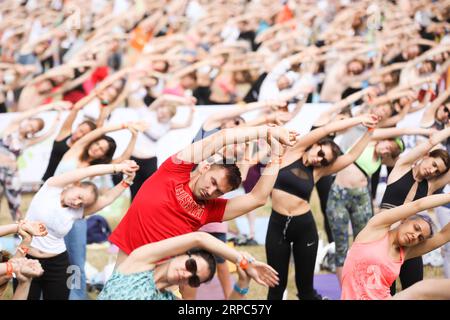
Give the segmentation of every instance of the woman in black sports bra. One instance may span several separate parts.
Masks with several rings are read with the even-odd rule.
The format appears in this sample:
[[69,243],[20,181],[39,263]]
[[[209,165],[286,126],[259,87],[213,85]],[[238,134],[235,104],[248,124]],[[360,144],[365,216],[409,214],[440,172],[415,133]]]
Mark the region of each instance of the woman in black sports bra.
[[312,131],[299,139],[295,145],[287,150],[272,193],[272,210],[265,242],[267,259],[268,263],[279,273],[279,285],[269,289],[268,300],[281,300],[287,284],[289,262],[291,254],[291,242],[295,263],[296,285],[299,291],[298,298],[306,300],[314,300],[323,298],[315,292],[313,285],[314,270],[318,244],[318,235],[314,219],[310,209],[309,200],[315,184],[321,177],[334,173],[344,168],[354,161],[363,151],[370,139],[371,134],[366,133],[347,154],[341,156],[339,148],[331,139],[325,139],[330,133],[347,129],[361,123],[370,128],[377,124],[377,116],[364,115],[349,119],[337,121]]
[[[450,136],[450,127],[432,134],[428,140],[418,145],[413,149],[398,160],[388,178],[388,182],[385,193],[382,200],[381,209],[389,209],[430,195],[444,186],[450,181],[450,157],[446,150],[438,149],[431,151],[436,145],[445,140]],[[423,264],[421,256],[407,261],[402,266],[400,274],[400,278],[403,290],[408,287],[423,279]],[[395,295],[395,283],[391,288],[391,293]]]
[[[439,95],[424,112],[421,121],[421,127],[426,128],[433,128],[437,130],[441,130],[445,128],[448,124],[450,116],[450,87],[443,92],[439,94]],[[446,140],[445,145],[448,153],[450,151],[450,138]]]

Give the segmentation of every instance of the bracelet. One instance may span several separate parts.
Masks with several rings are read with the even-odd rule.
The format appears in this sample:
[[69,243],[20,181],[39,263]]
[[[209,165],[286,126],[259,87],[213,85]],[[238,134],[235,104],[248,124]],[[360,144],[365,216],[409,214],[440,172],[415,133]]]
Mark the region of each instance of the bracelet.
[[116,166],[117,165],[113,164],[113,174],[117,174]]
[[270,163],[273,164],[281,164],[282,162],[282,157],[278,156],[280,157],[275,158],[271,158],[271,159]]
[[13,268],[12,263],[8,261],[7,263],[6,261],[6,276],[9,277],[13,277]]
[[124,123],[121,125],[122,130],[123,129],[124,129],[128,128],[128,124]]
[[249,261],[244,257],[242,257],[239,263],[239,267],[244,270],[246,270],[247,269],[249,265]]
[[370,133],[374,131],[376,129],[373,127],[369,128],[368,129],[369,134]]
[[20,246],[19,248],[18,246],[18,251],[25,255],[27,255],[29,251],[29,248],[24,246]]
[[124,188],[126,188],[130,187],[131,183],[130,185],[127,181],[123,180],[122,179],[121,184]]
[[249,289],[248,287],[246,288],[241,288],[236,284],[238,283],[235,283],[233,289],[237,292],[242,295],[244,295],[248,293]]

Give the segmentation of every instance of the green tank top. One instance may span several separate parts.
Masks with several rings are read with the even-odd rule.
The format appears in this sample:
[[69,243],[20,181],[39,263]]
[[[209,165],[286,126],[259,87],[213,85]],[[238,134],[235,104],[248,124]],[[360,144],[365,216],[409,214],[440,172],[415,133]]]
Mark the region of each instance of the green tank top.
[[375,149],[375,145],[373,144],[368,146],[367,146],[360,156],[359,157],[355,162],[357,166],[366,176],[370,177],[380,168],[381,164],[381,158],[378,157],[375,161],[373,157]]

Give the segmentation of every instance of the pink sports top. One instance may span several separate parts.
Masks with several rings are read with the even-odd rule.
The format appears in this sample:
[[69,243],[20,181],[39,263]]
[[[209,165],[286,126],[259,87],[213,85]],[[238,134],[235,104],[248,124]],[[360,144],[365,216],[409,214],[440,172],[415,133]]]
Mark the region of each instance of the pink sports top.
[[390,298],[390,287],[399,275],[401,266],[404,261],[404,250],[400,247],[400,261],[395,261],[389,255],[389,244],[388,232],[382,239],[366,243],[354,243],[348,252],[343,268],[342,279],[342,289],[341,300],[381,300]]

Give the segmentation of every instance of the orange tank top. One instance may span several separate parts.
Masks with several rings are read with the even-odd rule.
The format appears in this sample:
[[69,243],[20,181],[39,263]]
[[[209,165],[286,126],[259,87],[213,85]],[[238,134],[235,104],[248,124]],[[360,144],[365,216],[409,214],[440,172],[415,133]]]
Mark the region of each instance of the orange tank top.
[[343,268],[342,277],[342,289],[341,300],[382,300],[390,298],[390,287],[399,275],[401,266],[404,261],[404,250],[400,247],[400,261],[395,261],[389,255],[389,241],[388,232],[382,239],[366,243],[354,243],[348,252]]

